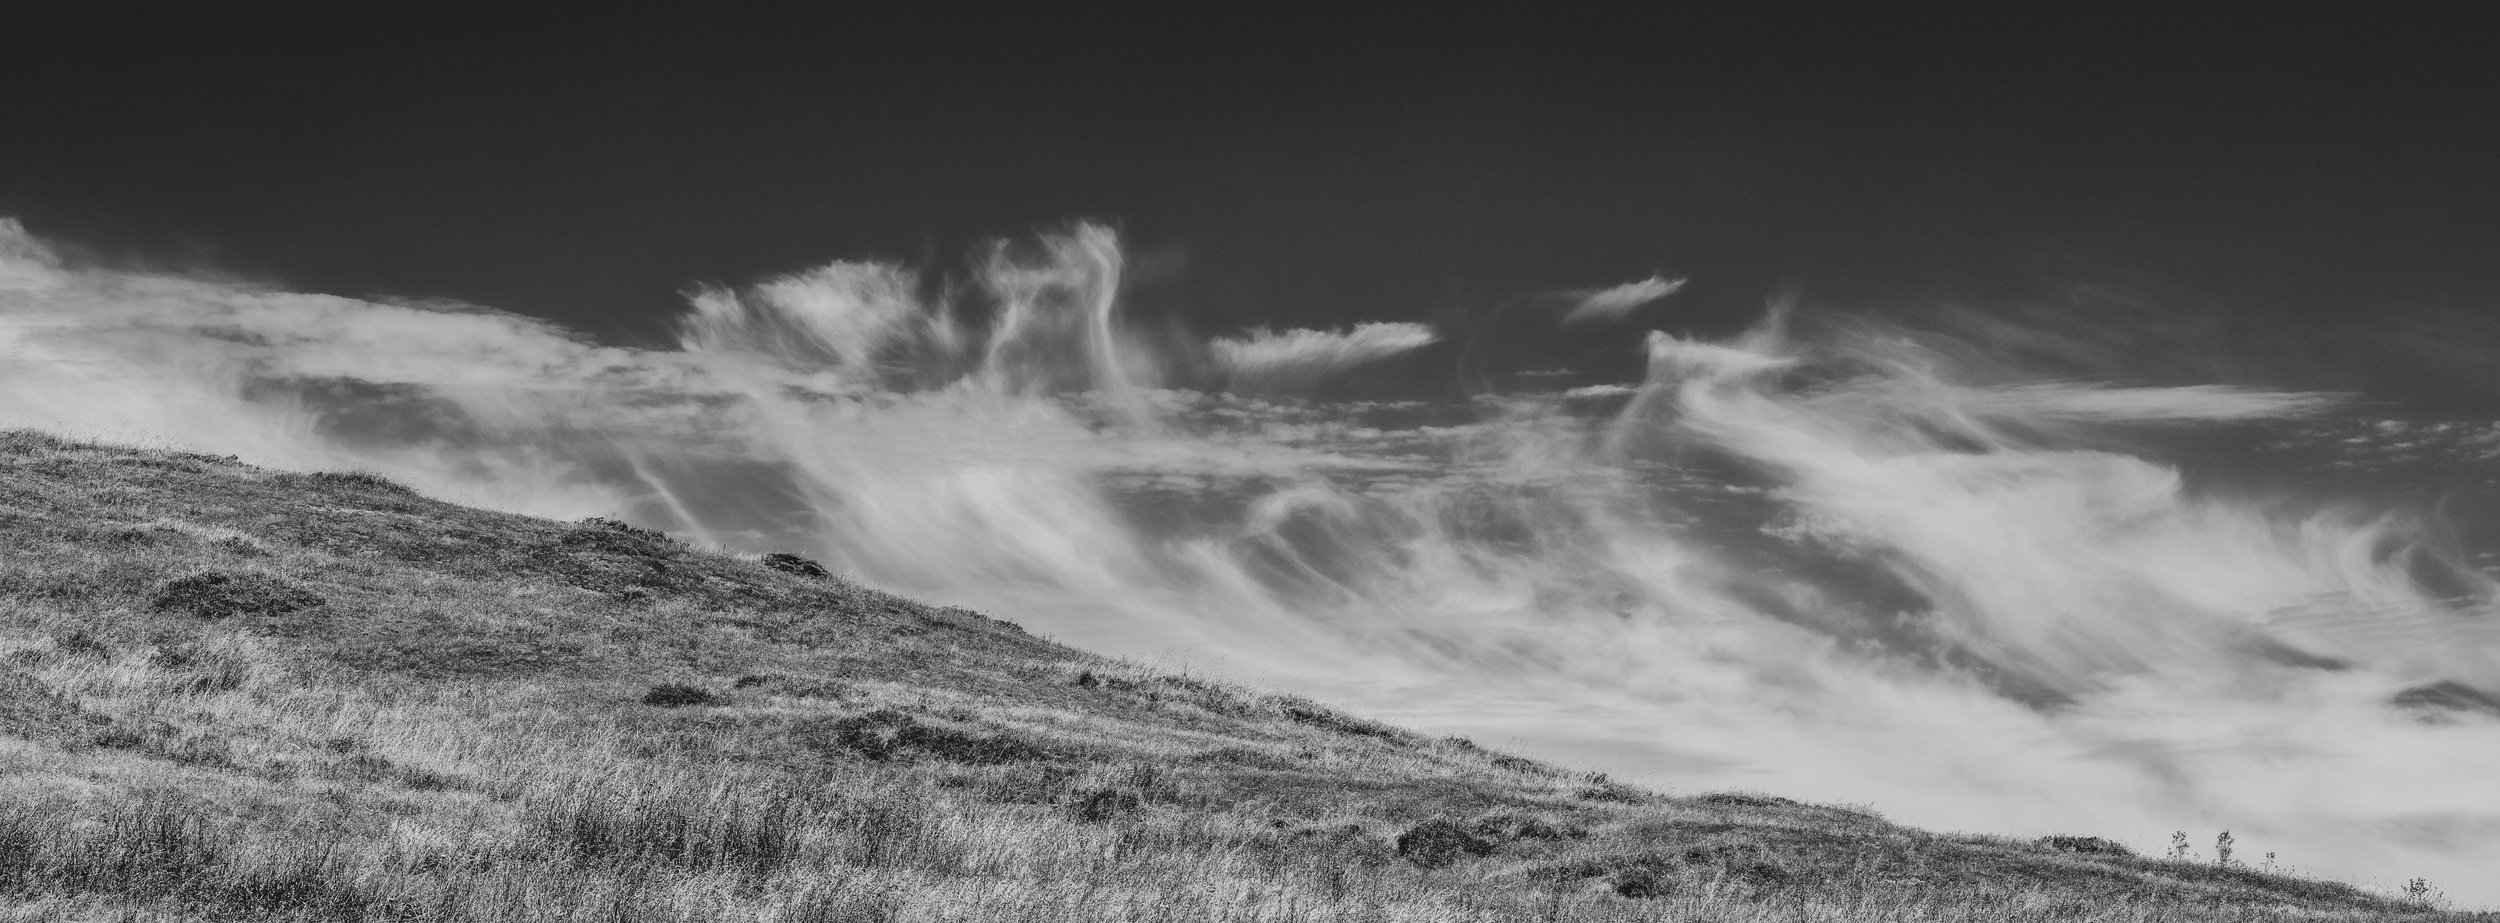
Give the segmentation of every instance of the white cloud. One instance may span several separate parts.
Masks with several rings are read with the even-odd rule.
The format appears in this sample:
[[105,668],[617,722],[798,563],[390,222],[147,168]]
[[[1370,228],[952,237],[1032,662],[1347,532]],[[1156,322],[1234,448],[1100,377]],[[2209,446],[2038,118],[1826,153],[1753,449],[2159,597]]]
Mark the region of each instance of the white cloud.
[[1262,328],[1237,337],[1218,338],[1208,344],[1214,359],[1236,388],[1249,391],[1288,390],[1305,387],[1334,372],[1421,349],[1437,341],[1437,334],[1428,326],[1411,323],[1363,323],[1343,331],[1296,329],[1278,333]]
[[1648,278],[1607,288],[1569,293],[1575,300],[1574,305],[1563,316],[1563,323],[1574,324],[1592,321],[1610,321],[1622,319],[1641,306],[1666,298],[1681,289],[1689,281],[1681,277],[1672,279],[1654,275]]
[[1564,392],[1564,396],[1570,398],[1595,398],[1635,394],[1638,390],[1630,386],[1613,384],[1602,384],[1571,388]]

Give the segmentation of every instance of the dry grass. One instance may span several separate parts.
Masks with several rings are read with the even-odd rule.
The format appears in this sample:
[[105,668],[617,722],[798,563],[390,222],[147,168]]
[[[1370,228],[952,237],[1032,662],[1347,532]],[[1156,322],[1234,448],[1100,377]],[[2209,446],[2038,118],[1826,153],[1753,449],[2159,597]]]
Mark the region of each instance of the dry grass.
[[92,445],[0,433],[0,862],[0,920],[794,921],[2223,920],[2453,918],[2328,882],[1896,826],[1864,813],[1745,794],[1673,800],[1450,740],[1432,740],[1305,701],[1089,657],[970,613],[932,608],[793,567],[704,551],[611,522],[561,524],[437,504],[368,475],[281,475],[211,458]]

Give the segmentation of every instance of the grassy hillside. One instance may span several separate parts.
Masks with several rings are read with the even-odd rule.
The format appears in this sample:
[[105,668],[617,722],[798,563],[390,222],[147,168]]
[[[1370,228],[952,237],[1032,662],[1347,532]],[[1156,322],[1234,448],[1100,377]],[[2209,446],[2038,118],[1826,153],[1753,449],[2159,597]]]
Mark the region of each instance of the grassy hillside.
[[2037,843],[1906,829],[1869,813],[1741,793],[1673,799],[1449,739],[1431,739],[1302,700],[1091,657],[970,611],[929,607],[779,561],[706,551],[614,522],[559,523],[438,503],[371,476],[274,472],[215,457],[85,444],[25,432],[0,434],[0,901],[0,920],[817,921],[882,920],[2233,920],[2449,918],[2337,884],[2125,855],[2086,838]]

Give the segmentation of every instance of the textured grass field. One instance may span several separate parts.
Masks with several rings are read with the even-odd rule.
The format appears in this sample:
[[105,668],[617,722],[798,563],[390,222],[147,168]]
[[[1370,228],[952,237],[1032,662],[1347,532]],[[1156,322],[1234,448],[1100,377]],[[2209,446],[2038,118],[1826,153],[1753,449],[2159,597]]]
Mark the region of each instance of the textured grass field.
[[271,472],[215,457],[97,445],[23,432],[0,435],[0,921],[734,921],[2286,920],[2467,919],[2330,882],[2110,852],[2087,834],[2043,843],[1906,829],[1867,811],[1734,792],[1674,799],[1450,739],[1431,739],[1298,699],[1102,659],[1031,637],[1007,621],[920,604],[809,570],[805,562],[710,552],[616,522],[549,522],[439,503],[369,475]]

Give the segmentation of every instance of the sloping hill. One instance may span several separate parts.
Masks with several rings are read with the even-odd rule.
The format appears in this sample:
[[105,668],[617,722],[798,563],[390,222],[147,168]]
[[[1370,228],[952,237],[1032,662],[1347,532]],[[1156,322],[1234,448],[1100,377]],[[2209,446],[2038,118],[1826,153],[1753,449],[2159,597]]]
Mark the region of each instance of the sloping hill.
[[2085,838],[2038,843],[1910,830],[1865,812],[1737,793],[1672,799],[1449,739],[1431,739],[1297,699],[1095,658],[966,610],[933,608],[815,572],[807,561],[710,552],[616,522],[559,523],[438,503],[370,475],[273,472],[214,457],[86,444],[24,432],[0,434],[0,900],[13,920],[810,921],[859,920],[1944,920],[2365,919],[2438,916],[2338,884],[2127,855]]

